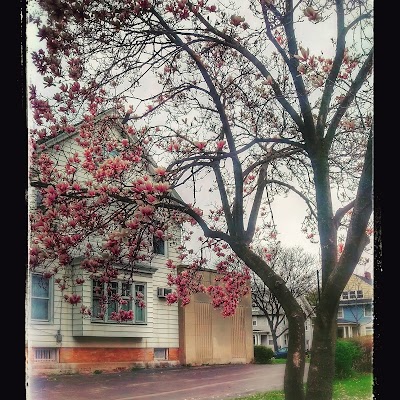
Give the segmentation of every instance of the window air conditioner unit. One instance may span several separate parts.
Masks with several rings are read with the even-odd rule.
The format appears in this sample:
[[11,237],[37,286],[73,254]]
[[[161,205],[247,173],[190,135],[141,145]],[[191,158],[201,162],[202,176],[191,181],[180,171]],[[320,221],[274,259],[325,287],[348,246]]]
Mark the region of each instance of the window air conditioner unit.
[[159,288],[161,287],[157,288],[157,297],[160,298],[164,298],[168,295],[166,294],[172,293],[172,289],[170,288]]

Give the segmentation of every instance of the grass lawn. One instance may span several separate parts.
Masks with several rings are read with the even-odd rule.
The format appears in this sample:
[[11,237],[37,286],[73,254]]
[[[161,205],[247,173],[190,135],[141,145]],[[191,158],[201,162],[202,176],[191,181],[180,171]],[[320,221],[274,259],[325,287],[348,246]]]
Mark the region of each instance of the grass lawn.
[[[334,385],[333,400],[373,400],[373,388],[372,373],[367,373],[365,374],[359,374],[352,378],[340,380],[335,380]],[[284,395],[283,391],[270,391],[272,392],[261,393],[245,397],[241,397],[234,400],[284,400]]]

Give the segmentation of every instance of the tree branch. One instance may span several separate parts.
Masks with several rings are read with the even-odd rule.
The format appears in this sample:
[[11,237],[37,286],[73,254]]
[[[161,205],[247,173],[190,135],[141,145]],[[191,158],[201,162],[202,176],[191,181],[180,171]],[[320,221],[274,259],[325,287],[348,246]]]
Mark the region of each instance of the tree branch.
[[338,109],[332,119],[327,131],[325,138],[327,152],[332,143],[336,130],[341,119],[349,107],[355,97],[355,96],[362,86],[368,74],[372,67],[373,59],[373,48],[372,48],[358,74],[341,103]]

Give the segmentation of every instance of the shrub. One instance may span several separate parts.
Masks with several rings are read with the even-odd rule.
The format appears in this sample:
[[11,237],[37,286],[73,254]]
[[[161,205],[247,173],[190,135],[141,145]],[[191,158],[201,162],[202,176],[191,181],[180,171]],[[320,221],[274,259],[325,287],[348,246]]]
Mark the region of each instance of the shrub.
[[254,359],[255,363],[264,364],[271,364],[272,362],[272,358],[274,354],[274,352],[271,348],[261,345],[255,345],[254,348]]
[[356,360],[361,358],[362,352],[360,346],[356,341],[347,339],[339,339],[336,344],[335,363],[335,376],[340,379],[345,378],[351,377],[355,372],[355,368]]
[[358,346],[360,350],[360,354],[354,361],[354,369],[358,372],[372,372],[373,367],[373,363],[372,359],[373,355],[373,336],[363,336],[361,337],[356,337],[351,339],[351,341],[355,342]]

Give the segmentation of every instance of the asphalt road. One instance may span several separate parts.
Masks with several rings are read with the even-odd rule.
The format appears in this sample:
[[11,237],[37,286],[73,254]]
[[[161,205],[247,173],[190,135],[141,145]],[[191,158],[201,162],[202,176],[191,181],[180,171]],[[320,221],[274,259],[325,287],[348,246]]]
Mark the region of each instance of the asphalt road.
[[152,400],[156,399],[169,400],[190,400],[231,399],[261,392],[283,389],[284,364],[266,365],[246,364],[244,365],[234,365],[190,367],[180,367],[156,369],[147,369],[110,373],[96,374],[54,375],[47,377],[32,377],[27,380],[26,400]]

